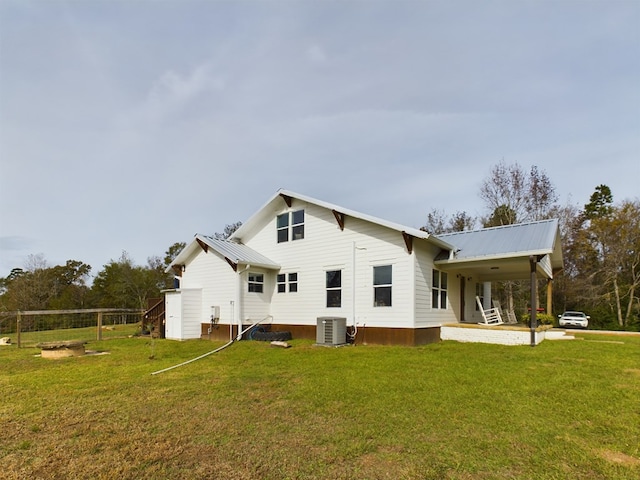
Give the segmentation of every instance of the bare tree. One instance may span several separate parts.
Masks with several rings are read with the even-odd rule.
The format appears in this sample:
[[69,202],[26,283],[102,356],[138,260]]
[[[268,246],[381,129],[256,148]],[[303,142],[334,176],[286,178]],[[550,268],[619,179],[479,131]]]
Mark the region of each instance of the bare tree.
[[242,224],[243,223],[239,221],[234,223],[226,225],[223,232],[217,232],[212,236],[217,240],[225,240],[229,238]]
[[480,189],[480,196],[490,213],[485,219],[484,224],[493,226],[511,224],[548,218],[557,200],[556,190],[546,173],[533,166],[528,173],[517,163],[508,165],[503,161],[492,168],[487,178],[483,182]]
[[434,208],[428,213],[427,218],[427,223],[419,229],[433,235],[437,235],[446,232],[446,226],[447,218],[444,210],[440,210]]
[[476,218],[471,216],[464,211],[459,211],[449,218],[443,210],[433,209],[427,216],[427,223],[419,229],[434,235],[468,230],[472,230],[475,226],[476,222]]

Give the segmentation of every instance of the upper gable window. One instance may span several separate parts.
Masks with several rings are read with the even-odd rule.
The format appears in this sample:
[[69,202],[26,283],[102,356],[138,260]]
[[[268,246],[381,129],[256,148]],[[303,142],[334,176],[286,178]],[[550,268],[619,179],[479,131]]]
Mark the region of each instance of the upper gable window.
[[292,241],[304,239],[304,210],[297,210],[299,211],[287,212],[277,216],[277,242],[280,243],[287,242],[290,238]]
[[289,239],[289,212],[277,216],[277,239],[278,243],[287,242]]

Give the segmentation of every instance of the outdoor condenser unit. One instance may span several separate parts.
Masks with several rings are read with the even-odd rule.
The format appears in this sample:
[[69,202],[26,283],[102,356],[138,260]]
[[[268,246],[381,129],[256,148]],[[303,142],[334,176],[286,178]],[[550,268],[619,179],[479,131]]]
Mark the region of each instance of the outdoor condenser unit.
[[342,317],[318,317],[317,322],[316,343],[322,345],[341,345],[346,343],[346,318]]

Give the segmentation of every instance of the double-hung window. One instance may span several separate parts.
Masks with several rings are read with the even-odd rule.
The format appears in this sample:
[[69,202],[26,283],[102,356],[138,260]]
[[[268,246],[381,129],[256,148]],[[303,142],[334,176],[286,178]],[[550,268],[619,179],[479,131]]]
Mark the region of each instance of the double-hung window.
[[289,212],[282,214],[277,216],[277,243],[287,242],[289,239]]
[[280,243],[304,239],[304,210],[299,210],[297,211],[288,212],[278,215],[276,220],[277,236],[277,242]]
[[391,306],[392,304],[392,265],[385,265],[383,266],[377,266],[373,267],[374,302],[374,307]]
[[300,210],[291,212],[291,229],[292,233],[291,235],[292,241],[304,239],[304,210]]
[[248,292],[263,293],[264,287],[264,275],[260,273],[252,273],[250,272],[248,276]]
[[289,273],[288,276],[289,288],[289,292],[297,292],[298,290],[298,274],[296,273]]
[[432,308],[437,309],[447,309],[447,273],[434,269],[432,277]]
[[326,271],[326,307],[341,307],[341,270]]
[[288,292],[298,292],[298,273],[289,273],[287,274],[277,274],[277,293],[285,293],[287,290],[287,280],[288,282]]

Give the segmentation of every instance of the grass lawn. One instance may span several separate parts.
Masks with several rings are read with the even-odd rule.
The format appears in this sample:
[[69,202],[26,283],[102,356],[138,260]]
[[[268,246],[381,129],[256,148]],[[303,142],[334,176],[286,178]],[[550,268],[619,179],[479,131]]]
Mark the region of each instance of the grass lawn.
[[309,341],[294,340],[290,349],[275,348],[266,343],[244,341],[194,363],[156,376],[151,373],[210,351],[222,344],[203,341],[182,342],[129,338],[89,343],[86,348],[109,353],[59,360],[39,359],[37,349],[0,347],[0,478],[187,479],[632,479],[640,478],[640,338],[590,335],[571,341],[546,341],[534,348],[446,342],[420,347],[361,346],[337,348],[316,347]]

